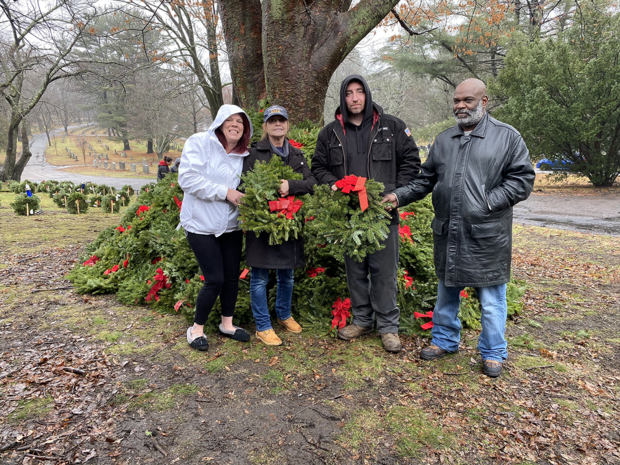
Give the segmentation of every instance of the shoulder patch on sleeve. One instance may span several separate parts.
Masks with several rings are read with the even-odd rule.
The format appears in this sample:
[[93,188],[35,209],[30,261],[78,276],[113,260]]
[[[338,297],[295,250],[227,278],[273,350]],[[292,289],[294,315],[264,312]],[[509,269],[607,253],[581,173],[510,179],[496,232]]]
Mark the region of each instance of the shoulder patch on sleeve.
[[404,131],[408,137],[411,137],[411,130],[410,132],[409,128],[406,128]]

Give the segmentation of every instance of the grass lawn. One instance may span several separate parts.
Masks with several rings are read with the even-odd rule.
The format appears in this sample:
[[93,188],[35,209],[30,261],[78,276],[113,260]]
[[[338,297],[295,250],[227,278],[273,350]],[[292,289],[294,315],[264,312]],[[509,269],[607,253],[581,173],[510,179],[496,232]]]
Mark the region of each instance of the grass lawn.
[[275,328],[286,344],[271,348],[253,339],[245,345],[210,333],[208,353],[190,350],[184,336],[189,323],[173,311],[162,315],[143,305],[132,307],[119,304],[113,296],[76,295],[64,277],[87,242],[92,241],[103,228],[119,223],[120,215],[105,214],[93,209],[81,216],[69,215],[43,196],[43,216],[17,217],[8,206],[14,195],[0,191],[0,462],[4,464],[32,463],[29,454],[83,462],[93,453],[99,464],[160,463],[233,463],[423,464],[501,464],[620,463],[620,238],[514,225],[513,275],[528,282],[524,312],[506,326],[510,357],[503,375],[495,380],[482,376],[476,331],[464,331],[460,353],[432,362],[419,361],[418,352],[428,341],[402,334],[403,352],[386,354],[376,334],[349,343],[305,331],[297,335]]

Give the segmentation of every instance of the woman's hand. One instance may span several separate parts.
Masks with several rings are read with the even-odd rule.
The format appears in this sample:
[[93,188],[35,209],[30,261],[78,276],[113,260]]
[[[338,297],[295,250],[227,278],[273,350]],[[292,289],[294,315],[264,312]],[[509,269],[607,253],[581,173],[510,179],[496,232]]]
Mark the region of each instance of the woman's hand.
[[289,184],[288,180],[281,179],[281,185],[278,191],[281,196],[284,197],[288,196],[289,194]]
[[233,204],[235,206],[239,206],[243,197],[246,195],[236,190],[230,189],[228,189],[227,196],[226,195],[227,200]]

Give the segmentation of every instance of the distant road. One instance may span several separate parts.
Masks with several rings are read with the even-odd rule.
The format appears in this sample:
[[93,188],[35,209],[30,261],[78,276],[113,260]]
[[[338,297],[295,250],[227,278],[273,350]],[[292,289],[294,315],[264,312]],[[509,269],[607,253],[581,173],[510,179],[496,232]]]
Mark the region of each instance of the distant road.
[[527,200],[518,204],[514,208],[514,221],[522,224],[591,233],[620,236],[620,194],[612,194],[604,196],[594,195],[568,196],[534,193]]
[[[109,185],[118,188],[128,184],[137,190],[144,185],[155,181],[155,179],[141,178],[120,178],[101,176],[92,176],[62,171],[62,167],[55,166],[47,163],[45,159],[45,152],[47,145],[47,139],[45,134],[38,134],[33,136],[30,143],[31,147],[32,156],[25,168],[22,176],[22,180],[26,179],[39,182],[45,180],[71,181],[76,184],[84,182],[90,182]],[[55,129],[52,134],[61,133],[62,129]],[[69,129],[79,127],[80,126],[73,126]]]

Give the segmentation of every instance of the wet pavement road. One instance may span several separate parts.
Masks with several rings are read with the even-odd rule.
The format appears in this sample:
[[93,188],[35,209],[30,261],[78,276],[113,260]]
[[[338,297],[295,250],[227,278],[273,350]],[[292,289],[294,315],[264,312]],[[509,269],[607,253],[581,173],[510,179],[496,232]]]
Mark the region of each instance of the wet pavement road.
[[[29,180],[38,182],[46,180],[70,181],[76,184],[84,182],[90,182],[109,185],[116,188],[120,188],[128,184],[137,190],[143,185],[155,181],[155,179],[141,178],[119,178],[100,176],[91,176],[68,172],[62,170],[63,166],[55,166],[47,163],[45,159],[45,152],[47,144],[47,140],[45,134],[37,134],[32,137],[31,142],[31,148],[32,156],[25,168],[21,178],[23,180]],[[58,129],[53,132],[58,133],[62,131]],[[76,127],[71,125],[70,129]]]
[[521,224],[539,226],[583,232],[620,236],[620,194],[601,195],[563,196],[533,193],[526,201],[516,205],[514,209],[514,222]]

